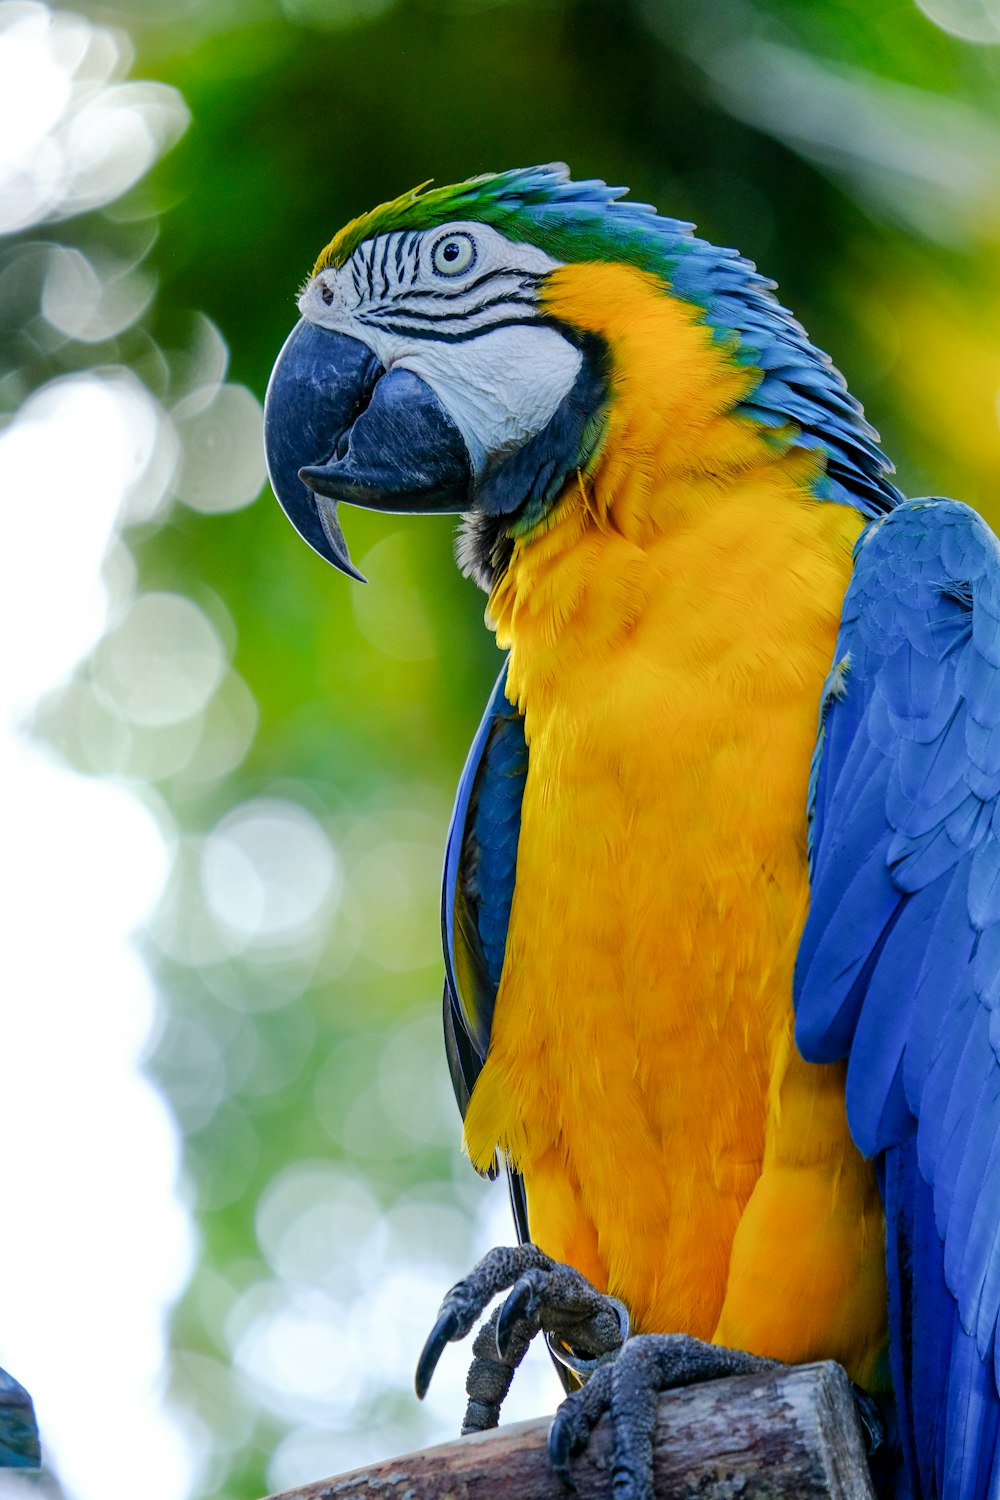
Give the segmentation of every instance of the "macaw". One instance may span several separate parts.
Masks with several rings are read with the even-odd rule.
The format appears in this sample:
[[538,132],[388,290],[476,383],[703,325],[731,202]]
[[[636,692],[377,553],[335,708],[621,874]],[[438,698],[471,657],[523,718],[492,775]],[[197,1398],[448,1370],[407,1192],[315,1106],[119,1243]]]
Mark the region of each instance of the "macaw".
[[473,1165],[508,1168],[522,1247],[499,1251],[447,1297],[421,1370],[424,1384],[445,1340],[464,1333],[497,1290],[514,1287],[490,1334],[508,1355],[538,1328],[587,1382],[559,1408],[550,1447],[561,1474],[605,1406],[616,1424],[616,1495],[649,1494],[649,1389],[777,1362],[835,1359],[878,1404],[900,1464],[895,1493],[925,1500],[1000,1497],[1000,837],[1000,555],[995,537],[975,512],[946,498],[904,500],[874,433],[838,373],[747,260],[613,189],[552,164],[414,190],[348,223],[319,254],[268,388],[264,431],[273,489],[296,529],[322,557],[355,578],[337,507],[463,515],[459,563],[488,590],[487,621],[507,656],[462,776],[444,860],[445,1041]]

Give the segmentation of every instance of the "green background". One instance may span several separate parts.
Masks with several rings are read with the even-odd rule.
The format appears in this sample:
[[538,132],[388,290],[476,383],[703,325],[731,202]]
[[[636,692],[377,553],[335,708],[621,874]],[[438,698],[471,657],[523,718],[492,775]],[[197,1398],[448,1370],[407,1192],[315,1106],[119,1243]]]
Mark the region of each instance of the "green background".
[[[293,298],[319,249],[345,220],[417,182],[560,158],[579,176],[602,176],[752,257],[841,370],[880,431],[907,493],[951,493],[998,519],[1000,128],[997,49],[952,37],[911,4],[874,0],[674,4],[664,0],[308,0],[131,4],[78,6],[96,23],[126,29],[136,49],[130,75],[176,86],[192,114],[186,134],[133,190],[110,207],[0,241],[6,264],[31,241],[132,258],[157,279],[157,295],[137,323],[98,345],[17,334],[38,312],[39,280],[22,277],[0,392],[8,414],[49,378],[94,364],[130,366],[168,411],[203,380],[205,316],[228,347],[228,378],[262,397],[273,360],[296,315]],[[197,1271],[174,1316],[173,1396],[197,1415],[205,1496],[255,1497],[315,1457],[314,1477],[434,1436],[401,1375],[417,1351],[410,1335],[385,1355],[383,1377],[325,1406],[321,1391],[304,1397],[232,1360],[248,1325],[287,1295],[339,1295],[362,1315],[373,1288],[357,1262],[378,1235],[384,1267],[424,1267],[405,1314],[415,1329],[432,1319],[440,1291],[478,1249],[485,1193],[462,1158],[438,1038],[437,878],[452,791],[498,663],[479,592],[453,567],[450,523],[342,513],[352,554],[371,580],[364,590],[337,575],[301,544],[266,489],[253,506],[213,515],[182,504],[126,535],[142,588],[188,595],[216,625],[257,711],[256,734],[237,765],[200,774],[148,731],[123,746],[112,725],[95,732],[91,661],[44,710],[35,727],[78,769],[155,787],[183,835],[166,903],[143,944],[157,975],[162,1019],[149,1065],[185,1133],[185,1188],[201,1233]],[[221,818],[260,797],[301,805],[332,840],[340,885],[317,926],[282,943],[226,939],[206,905],[197,852]],[[321,1205],[304,1258],[274,1253],[285,1183],[301,1224],[312,1200]],[[183,454],[188,472],[227,461],[225,424]],[[298,1458],[268,1469],[289,1431],[303,1438]],[[318,1355],[350,1366],[356,1342]],[[241,687],[229,710],[253,716]]]

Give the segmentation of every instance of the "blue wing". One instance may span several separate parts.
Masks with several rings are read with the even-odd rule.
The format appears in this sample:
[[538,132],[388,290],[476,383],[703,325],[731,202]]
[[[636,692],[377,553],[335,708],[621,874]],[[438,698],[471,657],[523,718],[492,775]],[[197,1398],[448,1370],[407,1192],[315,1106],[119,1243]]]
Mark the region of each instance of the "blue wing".
[[1000,1496],[997,1318],[1000,1301],[1000,544],[976,513],[950,500],[908,502],[866,528],[859,541],[833,668],[825,694],[810,797],[811,906],[796,966],[797,1043],[804,1057],[819,1063],[848,1058],[846,1103],[851,1131],[861,1150],[877,1159],[886,1213],[892,1367],[903,1447],[914,1495],[959,1500]]
[[[505,955],[508,926],[514,891],[523,791],[529,765],[523,718],[506,697],[507,666],[505,662],[463,768],[447,842],[442,895],[442,932],[445,961],[444,1022],[446,1049],[455,1094],[463,1117],[488,1049],[494,1006]],[[505,1167],[518,1242],[530,1241],[527,1201],[523,1180],[507,1161]],[[554,1354],[555,1369],[568,1392],[579,1384]]]
[[515,877],[522,794],[529,761],[521,716],[505,697],[506,664],[495,686],[463,770],[447,842],[442,899],[442,934],[445,959],[444,1024],[449,1065],[458,1103],[464,1117],[470,1095],[487,1054],[496,994],[502,969]]

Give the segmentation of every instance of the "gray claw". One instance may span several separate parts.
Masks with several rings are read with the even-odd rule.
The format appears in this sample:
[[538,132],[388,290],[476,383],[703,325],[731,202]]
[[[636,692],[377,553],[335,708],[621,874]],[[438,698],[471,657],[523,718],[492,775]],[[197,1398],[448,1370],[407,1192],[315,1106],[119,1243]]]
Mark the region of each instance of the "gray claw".
[[576,1489],[572,1474],[571,1460],[587,1447],[592,1431],[602,1416],[611,1409],[613,1373],[607,1365],[576,1392],[569,1396],[556,1411],[549,1434],[548,1447],[550,1462],[555,1473],[562,1483],[570,1489]]
[[851,1387],[857,1414],[865,1435],[867,1457],[871,1459],[883,1446],[887,1439],[886,1425],[878,1405],[874,1398],[852,1381]]
[[518,1330],[519,1325],[536,1320],[536,1304],[535,1290],[527,1274],[519,1279],[507,1297],[500,1311],[496,1325],[496,1345],[501,1358],[506,1358],[513,1338]]
[[441,1312],[426,1341],[418,1361],[415,1376],[415,1388],[418,1399],[423,1400],[443,1351],[447,1343],[459,1335],[460,1321],[456,1312],[451,1307]]
[[576,1489],[570,1461],[575,1451],[573,1425],[566,1417],[562,1416],[563,1407],[556,1411],[548,1437],[548,1454],[551,1468],[563,1486],[572,1491]]

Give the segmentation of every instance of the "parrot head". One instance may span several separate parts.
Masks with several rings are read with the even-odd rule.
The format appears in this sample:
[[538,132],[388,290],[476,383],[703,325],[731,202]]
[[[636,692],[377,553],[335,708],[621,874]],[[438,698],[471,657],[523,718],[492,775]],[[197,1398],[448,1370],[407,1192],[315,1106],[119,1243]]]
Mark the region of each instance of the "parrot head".
[[[321,253],[298,299],[300,315],[275,364],[265,400],[265,444],[272,489],[297,531],[318,553],[350,577],[362,578],[351,561],[337,511],[341,502],[391,512],[463,514],[474,543],[467,551],[468,566],[488,588],[512,539],[540,524],[575,477],[587,474],[599,460],[625,374],[617,333],[641,323],[638,296],[674,303],[675,323],[652,331],[660,364],[645,376],[645,389],[702,391],[692,363],[719,366],[715,397],[704,401],[706,418],[719,406],[735,411],[774,447],[798,445],[816,455],[816,493],[878,514],[895,502],[886,462],[837,372],[784,310],[749,261],[694,237],[691,226],[659,215],[649,205],[619,202],[626,190],[595,181],[573,182],[561,163],[477,177],[455,186],[416,189],[347,224]],[[566,272],[591,272],[591,276],[567,285]]]

